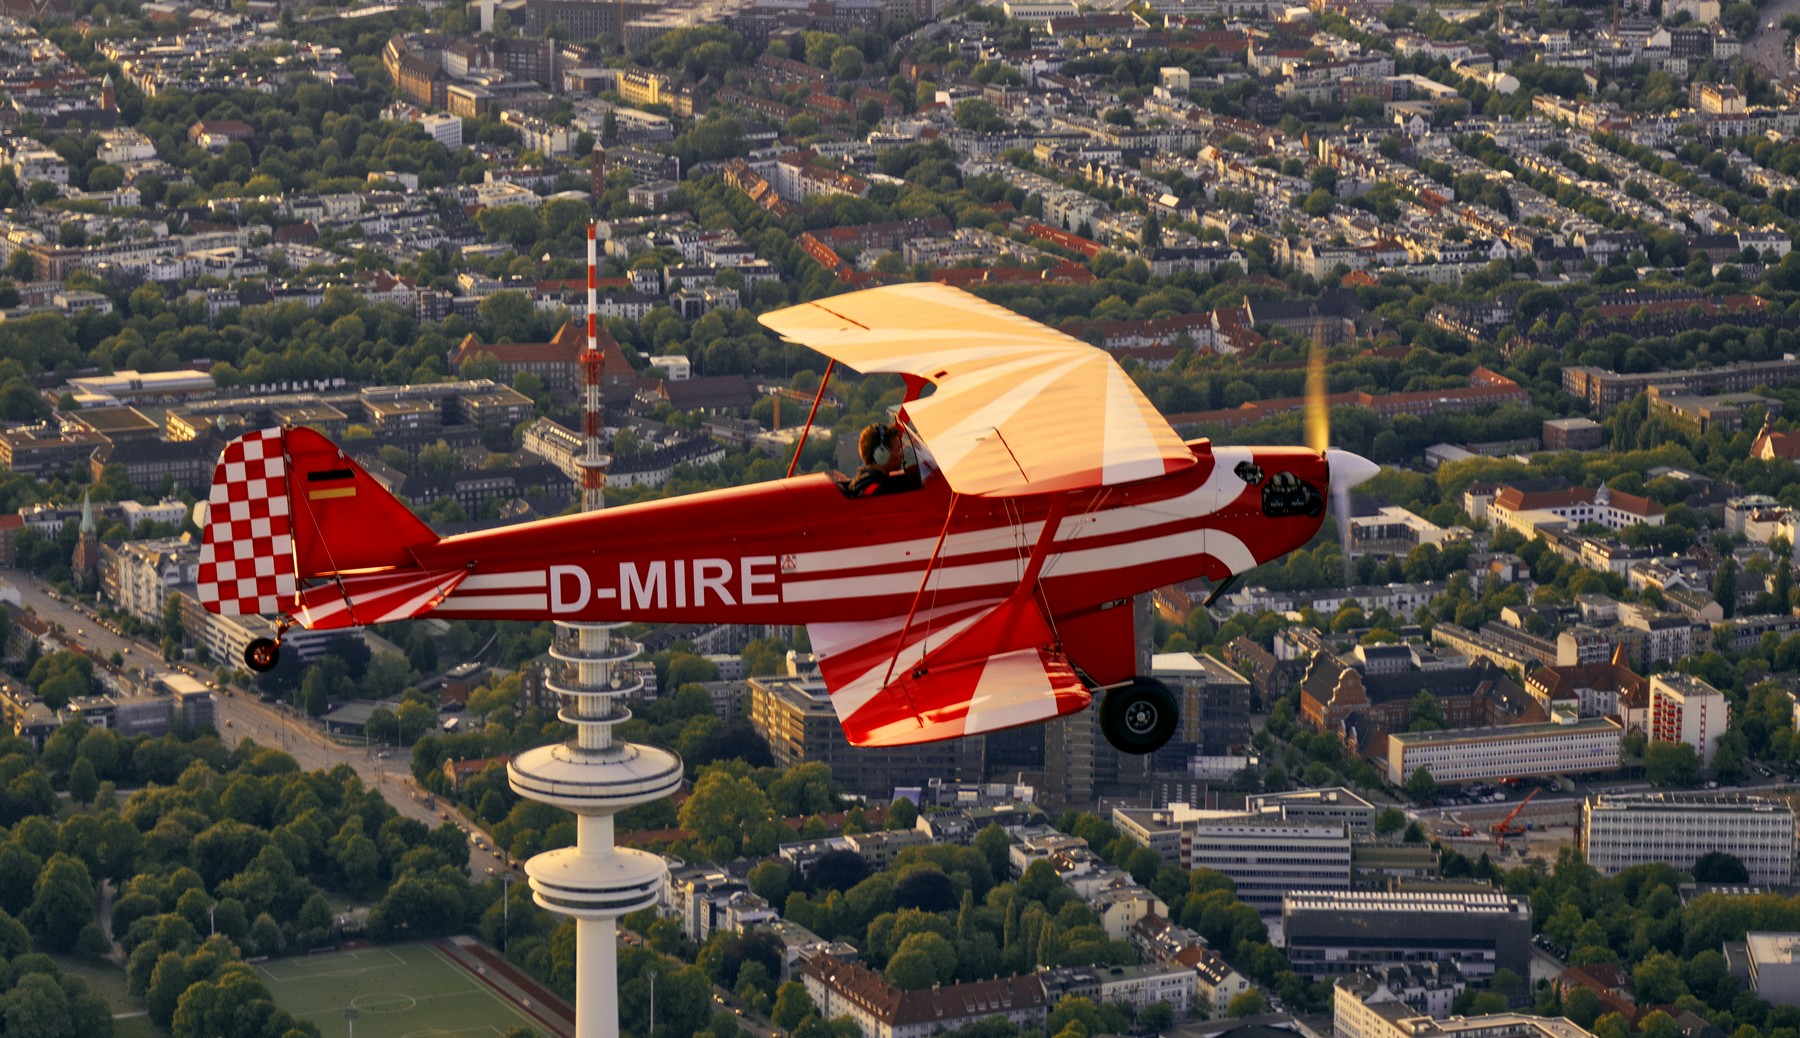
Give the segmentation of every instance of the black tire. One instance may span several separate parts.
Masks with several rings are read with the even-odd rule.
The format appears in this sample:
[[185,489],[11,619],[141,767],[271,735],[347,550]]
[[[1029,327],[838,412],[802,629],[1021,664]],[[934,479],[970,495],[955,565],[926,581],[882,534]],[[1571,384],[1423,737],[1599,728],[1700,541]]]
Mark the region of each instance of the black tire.
[[1174,734],[1179,722],[1179,703],[1173,692],[1160,681],[1139,676],[1130,684],[1108,690],[1099,713],[1102,732],[1110,743],[1122,752],[1137,755],[1149,754],[1164,746]]
[[243,655],[246,666],[253,671],[260,673],[270,671],[277,665],[279,658],[279,643],[270,638],[259,638],[251,641],[246,647]]

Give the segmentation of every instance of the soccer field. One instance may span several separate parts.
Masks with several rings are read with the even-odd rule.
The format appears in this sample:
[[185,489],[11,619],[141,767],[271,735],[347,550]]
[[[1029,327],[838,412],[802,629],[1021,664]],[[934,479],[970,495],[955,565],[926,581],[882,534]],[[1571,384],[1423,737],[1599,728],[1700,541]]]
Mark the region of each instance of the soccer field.
[[499,1038],[511,1027],[524,1026],[541,1035],[545,1029],[428,944],[416,943],[267,961],[258,967],[277,1004],[298,1018],[313,1022],[325,1038],[348,1035],[351,1024],[343,1014],[347,1007],[358,1011],[353,1024],[356,1038]]

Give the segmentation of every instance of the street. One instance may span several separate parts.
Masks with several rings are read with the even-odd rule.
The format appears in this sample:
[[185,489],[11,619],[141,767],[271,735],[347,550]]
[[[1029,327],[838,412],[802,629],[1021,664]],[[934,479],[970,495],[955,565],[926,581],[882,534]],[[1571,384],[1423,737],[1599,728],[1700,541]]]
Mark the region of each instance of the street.
[[[1759,67],[1774,80],[1786,79],[1794,70],[1790,35],[1779,23],[1788,15],[1800,12],[1800,0],[1773,0],[1759,10],[1757,30],[1742,44],[1742,57]],[[1773,21],[1774,28],[1767,27]]]
[[[244,739],[289,753],[303,770],[327,770],[342,763],[352,768],[369,787],[379,790],[401,815],[435,827],[449,819],[470,834],[470,875],[478,881],[513,871],[488,834],[444,805],[430,810],[419,800],[424,792],[410,776],[410,753],[404,749],[393,750],[390,758],[377,757],[373,747],[343,745],[329,739],[313,725],[239,690],[216,689],[215,694],[218,733],[227,747],[234,748]],[[135,666],[149,672],[181,670],[205,682],[212,677],[202,668],[169,664],[161,659],[159,646],[109,631],[91,613],[90,607],[51,598],[51,590],[28,574],[17,571],[0,571],[0,576],[18,586],[22,603],[44,620],[60,625],[67,640],[83,647],[103,661],[118,651],[128,669]]]

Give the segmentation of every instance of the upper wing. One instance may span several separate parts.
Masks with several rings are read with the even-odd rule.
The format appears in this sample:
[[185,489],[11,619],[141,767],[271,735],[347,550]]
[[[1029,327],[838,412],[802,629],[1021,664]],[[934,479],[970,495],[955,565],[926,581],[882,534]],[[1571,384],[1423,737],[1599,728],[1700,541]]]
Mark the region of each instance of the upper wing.
[[935,283],[913,283],[835,296],[762,315],[760,322],[787,339],[812,348],[857,371],[901,373],[929,380],[937,391],[905,405],[907,417],[954,490],[967,495],[1003,496],[1116,484],[1160,476],[1194,463],[1192,452],[1108,353],[960,290]]

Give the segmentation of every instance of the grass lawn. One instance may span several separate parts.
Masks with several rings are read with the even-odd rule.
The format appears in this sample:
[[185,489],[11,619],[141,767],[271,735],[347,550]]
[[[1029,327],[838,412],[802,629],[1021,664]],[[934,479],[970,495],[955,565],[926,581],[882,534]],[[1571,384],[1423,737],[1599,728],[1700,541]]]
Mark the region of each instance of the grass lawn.
[[159,1030],[145,1015],[142,1001],[127,994],[126,976],[122,968],[108,961],[73,955],[55,954],[50,956],[66,974],[82,977],[108,1004],[114,1015],[114,1038],[166,1038],[166,1033]]
[[425,942],[266,961],[257,967],[279,1007],[316,1025],[325,1038],[347,1035],[346,1007],[358,1012],[354,1027],[358,1038],[498,1038],[515,1025],[541,1032],[543,1026],[523,1014]]
[[145,1008],[142,1001],[127,994],[127,982],[124,970],[110,961],[75,955],[52,954],[51,957],[64,972],[82,978],[100,995],[106,1000],[115,1014],[140,1012]]

